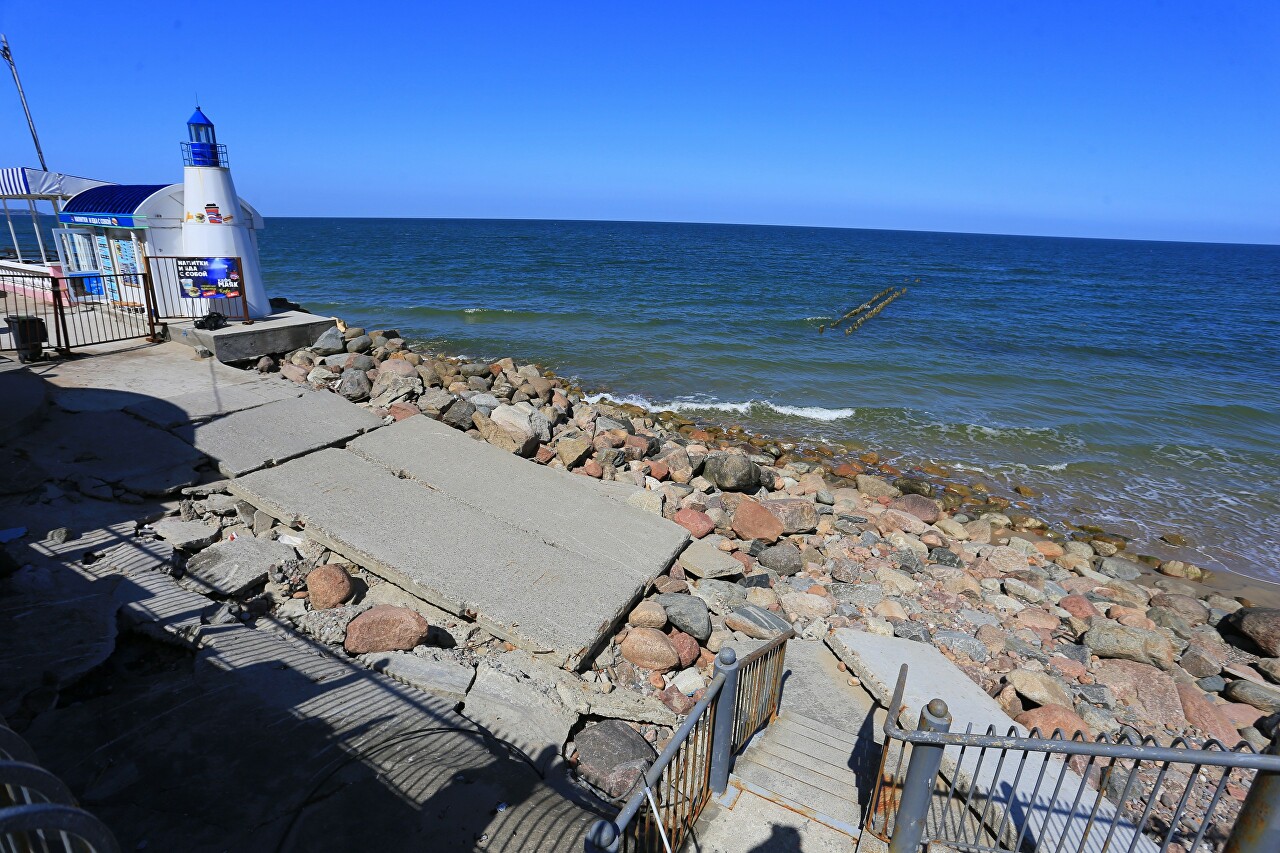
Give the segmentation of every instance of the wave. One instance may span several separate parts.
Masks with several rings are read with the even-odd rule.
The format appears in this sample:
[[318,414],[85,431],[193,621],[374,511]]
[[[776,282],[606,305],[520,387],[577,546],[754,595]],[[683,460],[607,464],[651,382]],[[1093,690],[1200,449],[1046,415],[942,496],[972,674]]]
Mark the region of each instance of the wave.
[[816,421],[829,422],[853,417],[858,411],[853,408],[830,408],[815,406],[793,406],[775,403],[768,400],[753,400],[742,402],[728,402],[689,400],[676,400],[665,402],[656,402],[637,395],[616,395],[605,392],[586,396],[586,400],[591,403],[608,400],[618,403],[635,405],[650,411],[692,412],[703,411],[740,414],[759,413],[773,413]]

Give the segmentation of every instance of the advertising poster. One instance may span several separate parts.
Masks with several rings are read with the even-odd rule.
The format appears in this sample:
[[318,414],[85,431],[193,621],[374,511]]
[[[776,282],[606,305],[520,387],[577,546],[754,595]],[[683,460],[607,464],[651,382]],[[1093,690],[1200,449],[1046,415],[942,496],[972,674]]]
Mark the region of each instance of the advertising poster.
[[220,298],[239,297],[241,293],[241,276],[237,258],[183,258],[175,258],[178,279],[183,296],[187,298]]

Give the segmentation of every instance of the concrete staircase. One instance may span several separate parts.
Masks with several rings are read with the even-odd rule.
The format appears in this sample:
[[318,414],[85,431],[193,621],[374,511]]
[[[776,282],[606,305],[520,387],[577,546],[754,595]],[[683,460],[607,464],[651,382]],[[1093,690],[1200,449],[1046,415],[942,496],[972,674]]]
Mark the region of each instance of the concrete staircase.
[[771,801],[856,839],[861,812],[859,780],[855,768],[857,755],[865,748],[856,735],[790,711],[784,711],[771,725],[756,736],[747,749],[736,761],[730,784]]

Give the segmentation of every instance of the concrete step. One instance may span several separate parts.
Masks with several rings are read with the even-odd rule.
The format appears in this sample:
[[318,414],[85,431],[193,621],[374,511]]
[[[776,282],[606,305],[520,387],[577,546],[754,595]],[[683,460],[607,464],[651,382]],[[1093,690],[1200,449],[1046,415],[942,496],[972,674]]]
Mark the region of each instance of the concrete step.
[[782,742],[767,741],[754,746],[745,757],[758,764],[806,781],[811,786],[843,798],[857,800],[857,789],[852,776],[845,768],[791,749]]
[[794,725],[804,727],[849,744],[856,744],[859,739],[858,734],[838,727],[812,717],[800,714],[792,710],[785,710],[779,714],[778,719]]
[[844,750],[847,754],[853,750],[857,744],[857,738],[844,733],[834,735],[801,721],[791,716],[779,716],[769,728],[792,732],[836,750]]
[[775,801],[785,800],[788,807],[806,814],[819,815],[822,823],[839,828],[856,828],[860,816],[856,792],[851,789],[849,796],[841,796],[814,786],[808,779],[812,774],[798,765],[786,766],[784,762],[773,766],[759,763],[745,753],[737,762],[733,775],[749,789]]
[[774,724],[765,735],[752,743],[751,749],[761,746],[769,748],[774,751],[785,750],[782,754],[791,753],[802,756],[828,769],[827,775],[837,778],[846,776],[852,781],[852,772],[849,765],[853,752],[851,748],[837,747],[811,739],[801,732]]

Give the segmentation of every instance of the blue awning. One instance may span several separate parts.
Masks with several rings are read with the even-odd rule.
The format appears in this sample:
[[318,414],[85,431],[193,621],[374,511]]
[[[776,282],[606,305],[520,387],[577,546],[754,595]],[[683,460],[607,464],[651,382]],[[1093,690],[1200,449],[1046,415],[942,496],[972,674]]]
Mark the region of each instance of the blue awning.
[[65,203],[63,211],[67,213],[79,213],[105,215],[133,214],[144,200],[171,185],[110,185],[91,188],[76,195]]

